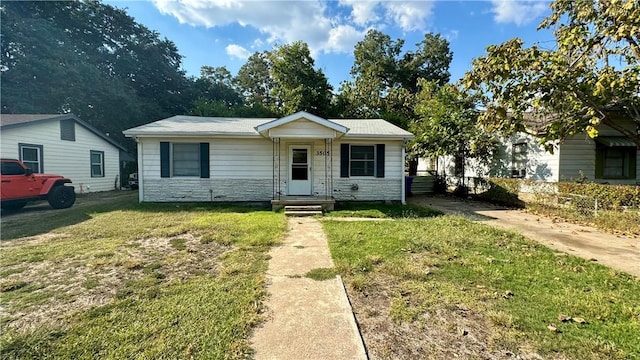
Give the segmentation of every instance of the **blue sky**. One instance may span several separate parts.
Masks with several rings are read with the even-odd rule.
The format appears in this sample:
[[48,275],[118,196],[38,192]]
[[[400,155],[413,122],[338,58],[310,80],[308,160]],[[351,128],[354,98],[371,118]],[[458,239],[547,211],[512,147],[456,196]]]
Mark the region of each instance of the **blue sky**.
[[439,33],[449,40],[454,55],[450,70],[453,82],[458,79],[471,67],[472,59],[484,54],[487,45],[498,44],[514,37],[520,37],[529,45],[539,42],[546,47],[553,47],[553,35],[547,31],[536,31],[536,27],[549,12],[549,2],[540,0],[442,1],[373,1],[351,0],[328,1],[322,0],[283,1],[231,0],[170,0],[128,1],[110,0],[105,2],[124,9],[139,22],[174,42],[183,56],[183,67],[187,74],[197,76],[202,65],[225,66],[235,75],[249,55],[257,51],[270,50],[276,44],[284,44],[302,40],[308,43],[318,67],[324,71],[332,85],[337,88],[342,81],[351,79],[349,72],[353,62],[353,47],[364,35],[368,29],[375,28],[395,38],[405,39],[405,48],[412,51],[427,32]]

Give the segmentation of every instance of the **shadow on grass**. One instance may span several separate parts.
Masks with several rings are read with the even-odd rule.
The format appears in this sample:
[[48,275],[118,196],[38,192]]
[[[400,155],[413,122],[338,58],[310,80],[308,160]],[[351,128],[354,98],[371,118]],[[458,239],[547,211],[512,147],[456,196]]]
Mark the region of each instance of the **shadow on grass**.
[[443,215],[444,213],[438,210],[416,205],[410,205],[358,202],[352,202],[350,203],[337,203],[334,210],[327,214],[328,217],[350,217],[373,218],[395,218],[399,219],[414,218],[426,218]]
[[248,213],[258,211],[271,211],[268,207],[262,204],[244,205],[217,203],[138,203],[137,191],[124,193],[114,192],[111,197],[109,193],[91,194],[79,196],[76,204],[71,208],[54,210],[45,203],[39,203],[28,206],[23,209],[12,211],[2,211],[2,228],[1,241],[7,241],[47,233],[62,227],[78,224],[93,218],[97,214],[115,211],[160,212],[187,211],[207,211],[223,213]]

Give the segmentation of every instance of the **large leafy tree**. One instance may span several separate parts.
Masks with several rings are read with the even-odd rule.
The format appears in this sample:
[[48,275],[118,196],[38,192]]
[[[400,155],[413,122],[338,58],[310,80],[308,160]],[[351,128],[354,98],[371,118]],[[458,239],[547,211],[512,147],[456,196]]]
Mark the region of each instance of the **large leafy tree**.
[[249,106],[254,106],[273,107],[275,103],[272,94],[274,87],[274,80],[271,76],[271,63],[268,51],[254,53],[250,56],[247,61],[239,70],[235,80],[245,99],[245,103]]
[[162,117],[184,112],[189,107],[192,100],[191,84],[180,69],[181,59],[174,44],[136,22],[122,10],[94,1],[83,1],[35,2],[3,2],[0,12],[1,20],[1,97],[3,113],[46,113],[73,112],[103,131],[118,137],[123,129]]
[[[429,157],[452,156],[462,160],[463,165],[466,159],[476,159],[482,162],[490,159],[496,148],[496,139],[482,128],[478,122],[478,117],[480,113],[477,109],[477,99],[467,94],[455,85],[450,84],[440,85],[435,82],[422,79],[418,81],[421,89],[417,97],[415,110],[418,117],[410,123],[409,128],[416,136],[409,146],[410,151],[422,157]],[[462,176],[464,180],[464,166]]]
[[452,57],[448,41],[437,34],[427,33],[422,41],[416,44],[416,50],[403,52],[404,41],[400,39],[394,40],[389,36],[377,30],[370,30],[362,41],[356,44],[354,51],[354,63],[350,71],[354,81],[343,83],[340,101],[346,116],[367,117],[383,117],[406,129],[410,120],[416,117],[414,111],[415,97],[419,90],[419,79],[424,79],[435,82],[439,86],[448,82],[450,75],[448,70]]
[[321,70],[315,68],[315,62],[306,43],[300,41],[276,47],[269,55],[271,66],[270,73],[273,80],[273,86],[274,110],[281,115],[289,114],[301,110],[307,111],[320,116],[326,116],[330,114],[332,94],[332,87],[329,83],[327,78]]
[[617,119],[621,113],[632,120],[640,130],[640,3],[636,0],[555,0],[550,6],[553,13],[540,23],[539,29],[552,29],[557,43],[555,49],[545,49],[538,45],[524,48],[522,40],[515,38],[500,45],[487,47],[487,55],[474,60],[472,70],[465,75],[463,82],[467,88],[484,93],[486,97],[486,110],[480,118],[488,127],[508,133],[515,131],[532,131],[541,136],[541,143],[549,144],[549,140],[562,140],[569,136],[585,131],[592,137],[598,136],[598,125],[602,124],[612,127],[632,139],[640,146],[640,135],[637,130],[621,126]]

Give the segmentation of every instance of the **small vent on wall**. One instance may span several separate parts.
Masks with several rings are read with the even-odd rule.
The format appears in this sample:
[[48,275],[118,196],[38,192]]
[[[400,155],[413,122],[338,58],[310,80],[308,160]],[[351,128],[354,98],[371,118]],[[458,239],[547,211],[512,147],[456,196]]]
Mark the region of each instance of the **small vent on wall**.
[[60,120],[60,128],[61,140],[74,141],[75,141],[75,120],[71,119]]

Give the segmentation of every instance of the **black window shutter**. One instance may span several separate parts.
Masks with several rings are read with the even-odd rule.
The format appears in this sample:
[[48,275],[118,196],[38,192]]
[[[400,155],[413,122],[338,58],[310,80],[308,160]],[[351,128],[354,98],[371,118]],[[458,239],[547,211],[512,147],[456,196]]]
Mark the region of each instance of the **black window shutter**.
[[200,143],[200,165],[201,173],[200,177],[203,178],[210,178],[209,152],[209,143]]
[[343,178],[348,178],[349,176],[349,144],[341,144],[340,151],[340,177]]
[[165,178],[166,177],[170,177],[170,146],[169,142],[160,142],[160,167],[161,177]]
[[380,178],[384,178],[385,176],[385,144],[377,144],[376,147],[376,177]]

